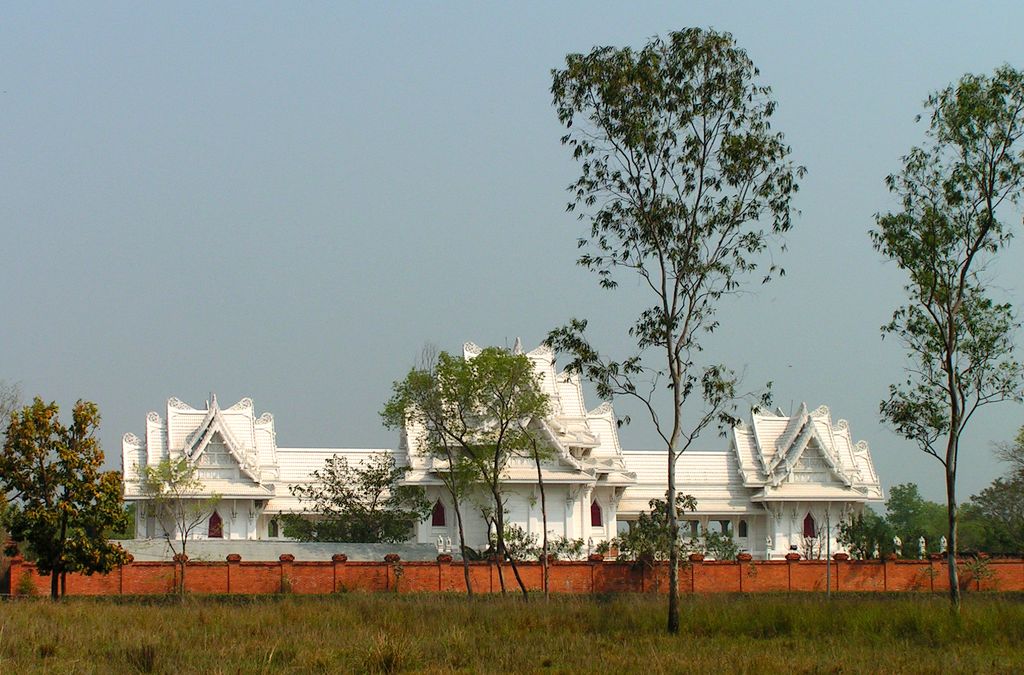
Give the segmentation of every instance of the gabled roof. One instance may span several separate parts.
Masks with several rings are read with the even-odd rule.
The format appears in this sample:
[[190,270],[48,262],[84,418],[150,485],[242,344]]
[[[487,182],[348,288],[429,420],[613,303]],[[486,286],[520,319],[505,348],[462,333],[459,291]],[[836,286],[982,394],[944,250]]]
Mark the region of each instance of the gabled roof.
[[220,409],[215,395],[212,395],[206,414],[200,424],[186,439],[182,452],[193,464],[208,446],[215,436],[219,436],[230,454],[238,464],[240,471],[253,480],[258,485],[261,481],[258,456],[254,448],[248,450],[234,436]]
[[[741,422],[732,431],[731,447],[745,486],[752,488],[765,487],[764,499],[783,498],[786,493],[799,493],[805,497],[817,490],[822,498],[831,498],[839,494],[858,495],[869,501],[882,500],[881,487],[872,462],[868,445],[863,441],[853,444],[848,423],[844,420],[833,423],[829,409],[823,405],[810,412],[803,402],[792,415],[777,411],[753,411],[750,424]],[[805,483],[798,488],[794,486],[795,471],[809,451],[819,455],[832,481]]]
[[255,417],[252,399],[243,398],[230,407],[222,408],[213,394],[210,399],[204,408],[195,408],[175,397],[168,399],[165,418],[154,411],[147,414],[145,435],[141,438],[133,434],[125,434],[122,440],[122,457],[126,494],[133,494],[137,491],[143,467],[154,466],[164,459],[184,456],[193,462],[201,458],[211,443],[219,440],[240,471],[227,494],[249,494],[253,489],[265,492],[280,477],[273,417],[268,413]]

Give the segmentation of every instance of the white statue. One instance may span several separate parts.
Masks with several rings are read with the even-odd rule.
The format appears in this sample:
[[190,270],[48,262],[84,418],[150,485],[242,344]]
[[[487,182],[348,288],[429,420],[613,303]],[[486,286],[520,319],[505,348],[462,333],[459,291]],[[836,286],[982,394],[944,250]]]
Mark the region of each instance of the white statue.
[[902,547],[903,543],[901,538],[897,534],[893,539],[894,550],[897,557],[902,557]]
[[875,559],[879,559],[880,557],[880,550],[878,542],[876,542],[873,549],[873,558]]
[[444,551],[444,540],[443,536],[439,535],[438,534],[437,541],[437,551],[440,553]]
[[452,541],[451,537],[447,537],[445,543],[445,550],[448,554],[452,552]]
[[773,550],[773,544],[772,540],[770,536],[766,536],[765,539],[766,547],[766,551],[770,554]]
[[942,553],[946,553],[948,550],[948,545],[947,538],[943,535],[940,539],[940,543],[941,551]]
[[925,558],[927,554],[927,547],[925,538],[923,536],[919,538],[919,553],[921,558]]

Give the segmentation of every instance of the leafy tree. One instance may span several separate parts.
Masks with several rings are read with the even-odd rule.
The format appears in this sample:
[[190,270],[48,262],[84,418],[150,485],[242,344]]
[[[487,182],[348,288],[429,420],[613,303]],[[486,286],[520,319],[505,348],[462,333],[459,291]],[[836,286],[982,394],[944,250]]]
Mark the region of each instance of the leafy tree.
[[874,559],[876,549],[882,556],[893,551],[893,531],[886,519],[869,508],[864,511],[853,516],[839,524],[837,540],[847,548],[855,559]]
[[583,557],[585,541],[582,538],[570,539],[564,536],[560,536],[548,541],[546,551],[542,547],[541,555],[547,555],[552,557],[557,560],[578,560]]
[[425,498],[423,488],[401,484],[408,469],[396,465],[394,457],[382,453],[374,455],[352,467],[344,456],[334,456],[326,461],[323,468],[312,472],[310,483],[291,486],[292,494],[309,505],[315,517],[311,519],[295,514],[289,514],[284,517],[286,535],[304,541],[356,542],[369,543],[394,543],[408,540],[413,527],[430,512],[431,505]]
[[[561,139],[581,165],[581,176],[568,188],[573,197],[567,208],[589,222],[589,236],[580,237],[580,265],[596,273],[601,287],[615,289],[620,274],[633,275],[652,299],[628,329],[637,351],[621,360],[605,358],[585,338],[586,321],[576,319],[549,334],[548,344],[573,356],[568,369],[587,374],[603,398],[631,397],[648,413],[667,451],[667,521],[673,533],[678,532],[676,461],[709,425],[733,422],[738,379],[732,370],[720,364],[697,364],[707,336],[718,327],[716,312],[720,299],[741,291],[747,279],[756,274],[765,282],[783,272],[773,264],[759,271],[760,261],[791,226],[791,199],[803,170],[789,162],[790,149],[769,123],[775,108],[770,89],[756,82],[759,72],[730,34],[692,28],[651,40],[643,49],[597,47],[588,54],[568,54],[565,69],[553,71],[552,97],[560,121],[568,131]],[[668,632],[679,631],[678,567],[679,547],[671,546]]]
[[995,402],[1021,399],[1021,364],[1013,359],[1013,332],[1017,325],[1010,305],[992,300],[986,266],[1004,247],[1012,234],[1000,219],[1001,208],[1019,201],[1024,180],[1024,154],[1019,143],[1024,130],[1024,74],[1004,65],[991,76],[965,74],[957,83],[931,95],[926,102],[929,125],[925,147],[914,147],[904,158],[901,172],[886,178],[889,189],[902,202],[900,211],[878,216],[871,236],[876,249],[908,273],[907,303],[896,310],[882,334],[895,336],[910,353],[905,381],[891,385],[888,398],[880,405],[881,414],[895,429],[941,463],[945,469],[950,595],[953,610],[959,612],[960,594],[955,558],[958,544],[956,481],[961,439],[976,410]]
[[137,515],[138,505],[134,503],[124,506],[124,519],[121,527],[112,528],[108,529],[105,535],[108,539],[127,540],[135,538],[136,534],[135,526]]
[[420,366],[412,368],[404,380],[393,382],[393,394],[380,414],[387,428],[403,430],[407,435],[416,436],[425,454],[443,461],[446,470],[435,469],[452,501],[457,527],[467,594],[472,597],[473,591],[468,562],[473,558],[466,543],[463,516],[463,503],[470,494],[477,479],[477,472],[469,458],[462,452],[457,433],[463,426],[458,414],[461,404],[457,399],[460,394],[453,378],[454,374],[447,371],[454,361],[447,356],[442,360],[432,348],[425,348]]
[[1024,428],[1022,428],[1013,444],[999,445],[995,454],[1010,465],[1011,471],[1007,476],[995,479],[990,486],[970,498],[969,502],[961,508],[961,535],[965,548],[1005,555],[1019,555],[1024,553]]
[[175,458],[164,458],[156,466],[147,466],[143,468],[141,491],[148,497],[150,509],[160,526],[165,540],[179,566],[177,593],[184,597],[187,566],[187,545],[194,532],[209,519],[220,501],[220,496],[206,494],[204,485],[198,474],[197,466],[183,456]]
[[944,505],[927,500],[922,497],[916,484],[907,483],[893,486],[890,491],[889,498],[886,502],[886,518],[894,534],[903,539],[905,551],[917,551],[919,547],[919,538],[924,537],[931,551],[939,551],[939,542],[946,528],[946,517]]
[[[547,415],[549,409],[548,398],[541,390],[530,359],[525,355],[489,346],[470,358],[440,352],[433,374],[410,374],[425,381],[421,387],[431,390],[429,396],[411,397],[400,395],[386,409],[385,419],[393,424],[399,421],[403,410],[423,424],[428,452],[457,464],[464,461],[471,467],[476,481],[487,491],[490,503],[483,511],[486,519],[494,526],[496,555],[509,562],[524,597],[529,597],[514,558],[506,547],[505,503],[503,488],[506,470],[512,458],[529,456],[534,438],[533,424]],[[506,591],[503,573],[499,565],[499,576],[502,592]],[[395,392],[400,394],[404,384],[399,382]],[[434,411],[426,418],[424,410]],[[423,404],[418,412],[415,404]]]
[[[641,513],[628,531],[615,538],[610,545],[618,547],[618,558],[622,560],[642,561],[650,564],[656,561],[671,560],[672,550],[679,551],[678,528],[673,530],[665,500],[652,498],[649,502],[650,511]],[[676,513],[696,510],[696,500],[693,496],[676,494]]]
[[66,572],[105,573],[126,561],[127,555],[121,547],[106,540],[105,533],[109,528],[123,527],[122,484],[119,472],[101,471],[104,455],[95,436],[100,417],[96,404],[80,400],[74,405],[71,426],[64,426],[59,419],[59,407],[54,403],[46,404],[37,396],[31,405],[11,414],[0,459],[0,487],[8,502],[4,516],[10,535],[15,541],[27,544],[35,558],[39,574],[51,574],[51,596],[54,600],[65,591]]
[[[506,524],[504,532],[504,544],[508,557],[517,561],[536,560],[540,558],[542,553],[538,543],[538,538],[536,534],[526,532],[521,526],[514,524]],[[497,538],[493,537],[490,550],[497,551]]]
[[702,543],[702,551],[717,560],[731,560],[735,558],[739,551],[738,546],[730,534],[721,532],[705,532]]

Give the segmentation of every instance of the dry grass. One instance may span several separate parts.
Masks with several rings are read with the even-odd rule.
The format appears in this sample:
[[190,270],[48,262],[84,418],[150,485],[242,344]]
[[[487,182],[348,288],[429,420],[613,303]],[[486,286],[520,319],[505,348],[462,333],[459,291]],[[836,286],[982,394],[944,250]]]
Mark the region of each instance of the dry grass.
[[976,595],[968,598],[960,621],[953,620],[942,597],[900,596],[841,596],[828,603],[815,595],[685,597],[682,634],[671,638],[663,632],[664,599],[650,596],[560,597],[549,603],[490,597],[468,601],[460,596],[399,596],[350,593],[327,597],[190,598],[183,604],[167,599],[72,599],[56,604],[38,598],[0,603],[0,672],[164,673],[347,672],[682,672],[1010,672],[1024,670],[1024,597]]

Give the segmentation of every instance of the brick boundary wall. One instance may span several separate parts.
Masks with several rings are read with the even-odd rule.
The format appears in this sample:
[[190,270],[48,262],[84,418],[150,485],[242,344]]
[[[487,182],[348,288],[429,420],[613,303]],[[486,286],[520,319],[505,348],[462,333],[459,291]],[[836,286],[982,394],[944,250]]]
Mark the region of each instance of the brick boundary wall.
[[[403,561],[351,562],[339,553],[330,561],[297,561],[288,553],[276,561],[244,561],[235,553],[223,562],[189,561],[186,570],[186,591],[195,594],[270,594],[277,593],[322,594],[354,590],[372,592],[466,592],[461,562],[442,559],[436,562],[409,562]],[[743,561],[689,561],[680,570],[680,591],[688,593],[825,592],[827,568],[825,560]],[[946,560],[891,560],[831,561],[831,590],[838,592],[941,592],[949,590]],[[656,593],[668,591],[668,568],[666,563],[646,564],[592,560],[554,563],[550,566],[550,591],[557,593]],[[153,595],[173,592],[180,568],[173,562],[131,562],[106,575],[67,574],[67,595]],[[970,561],[962,561],[961,584],[965,591],[1024,591],[1024,559],[990,559],[982,579],[973,574]],[[17,558],[10,560],[9,594],[23,595],[26,574],[31,581],[36,595],[49,594],[49,575],[38,575],[33,564]],[[474,592],[500,592],[497,563],[471,562],[470,571]],[[538,563],[519,563],[522,576],[529,590],[542,590],[542,566]],[[518,588],[508,565],[501,565],[510,591]]]

